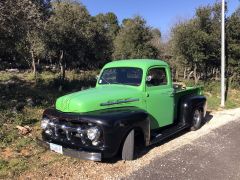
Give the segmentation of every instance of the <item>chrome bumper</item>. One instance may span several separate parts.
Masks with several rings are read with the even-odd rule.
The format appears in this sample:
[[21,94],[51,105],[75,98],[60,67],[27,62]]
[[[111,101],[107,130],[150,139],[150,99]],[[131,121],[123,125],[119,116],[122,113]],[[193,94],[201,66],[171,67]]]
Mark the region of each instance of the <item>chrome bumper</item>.
[[[67,148],[62,147],[64,148],[62,148],[63,152],[63,156],[64,155],[72,157],[81,159],[85,160],[100,161],[102,160],[102,156],[101,153],[92,152],[80,151]],[[38,144],[43,147],[47,149],[50,149],[50,147],[49,143],[39,139],[36,139],[37,143]]]

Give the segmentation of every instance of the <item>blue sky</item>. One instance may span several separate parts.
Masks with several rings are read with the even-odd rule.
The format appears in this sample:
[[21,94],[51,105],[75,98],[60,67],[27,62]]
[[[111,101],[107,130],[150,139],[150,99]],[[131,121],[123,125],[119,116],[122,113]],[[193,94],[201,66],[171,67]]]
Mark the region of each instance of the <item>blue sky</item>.
[[[143,17],[147,22],[149,26],[155,27],[160,29],[163,35],[163,36],[167,36],[171,26],[176,23],[178,19],[187,19],[193,17],[196,8],[202,5],[212,4],[217,1],[215,0],[159,0],[78,0],[86,6],[89,11],[91,15],[95,15],[99,13],[114,12],[117,16],[120,22],[125,18],[132,17],[135,15],[139,15]],[[228,4],[228,14],[232,13],[240,4],[240,0],[225,0]]]

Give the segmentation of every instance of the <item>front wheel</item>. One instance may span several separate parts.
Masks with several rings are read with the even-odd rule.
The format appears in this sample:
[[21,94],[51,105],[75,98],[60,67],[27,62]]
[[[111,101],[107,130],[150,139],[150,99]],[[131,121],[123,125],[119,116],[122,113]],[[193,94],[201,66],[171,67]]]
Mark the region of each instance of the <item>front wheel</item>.
[[133,160],[134,158],[134,130],[131,130],[127,137],[126,138],[123,145],[122,152],[122,159],[125,160]]
[[203,113],[199,108],[195,108],[197,109],[194,109],[192,116],[192,125],[191,130],[193,131],[197,130],[201,127],[203,120]]

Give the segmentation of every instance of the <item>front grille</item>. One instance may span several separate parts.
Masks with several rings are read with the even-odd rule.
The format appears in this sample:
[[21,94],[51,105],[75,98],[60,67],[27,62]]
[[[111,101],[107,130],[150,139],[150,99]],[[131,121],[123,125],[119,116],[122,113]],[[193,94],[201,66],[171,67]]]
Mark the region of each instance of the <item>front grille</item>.
[[86,131],[87,127],[90,127],[86,124],[76,124],[71,122],[61,121],[55,121],[57,120],[49,122],[48,126],[44,132],[48,139],[55,142],[60,142],[64,144],[80,145],[85,145],[89,143],[88,141],[89,141],[86,137]]

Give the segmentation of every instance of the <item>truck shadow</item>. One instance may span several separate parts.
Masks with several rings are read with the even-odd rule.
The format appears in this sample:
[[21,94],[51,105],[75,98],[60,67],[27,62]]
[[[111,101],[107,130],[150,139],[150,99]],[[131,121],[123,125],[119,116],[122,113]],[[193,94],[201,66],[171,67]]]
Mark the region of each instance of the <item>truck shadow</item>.
[[[136,153],[135,160],[136,160],[147,154],[148,152],[154,148],[169,142],[185,134],[191,130],[187,129],[185,130],[184,130],[158,143],[151,145],[150,146],[141,148],[139,147],[136,148]],[[119,153],[119,155],[113,158],[109,159],[103,159],[102,163],[112,163],[112,164],[117,162],[121,160],[121,156]],[[203,126],[210,121],[213,117],[213,115],[211,115],[211,111],[207,111],[206,116],[203,122],[202,126]]]
[[[145,155],[152,149],[159,146],[169,142],[191,131],[189,130],[191,129],[187,129],[182,131],[178,133],[177,133],[174,135],[160,142],[149,146],[142,149],[139,149],[137,154],[136,155],[136,159],[140,158]],[[211,111],[207,111],[206,116],[202,124],[202,127],[201,128],[213,118],[213,115],[211,115]]]

